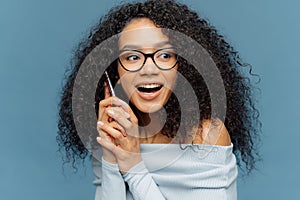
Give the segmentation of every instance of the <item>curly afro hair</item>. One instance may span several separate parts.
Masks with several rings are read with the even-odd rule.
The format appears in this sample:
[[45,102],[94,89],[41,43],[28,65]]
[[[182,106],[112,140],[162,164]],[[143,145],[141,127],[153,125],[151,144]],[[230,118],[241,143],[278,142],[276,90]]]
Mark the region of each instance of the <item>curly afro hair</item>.
[[[66,79],[63,86],[61,100],[59,106],[59,111],[58,132],[57,141],[61,150],[65,150],[65,154],[64,158],[65,162],[72,162],[74,167],[77,160],[84,160],[89,154],[89,153],[76,131],[72,108],[72,91],[76,76],[86,56],[100,43],[113,36],[120,33],[123,29],[132,19],[145,17],[153,21],[157,27],[178,31],[188,36],[200,44],[207,51],[219,70],[224,84],[226,95],[226,114],[224,123],[230,135],[238,165],[248,173],[255,168],[255,164],[259,157],[258,151],[259,133],[261,129],[261,124],[254,94],[255,87],[251,84],[251,80],[248,76],[254,76],[251,65],[243,62],[236,51],[225,41],[223,36],[218,33],[216,29],[203,19],[195,12],[190,10],[187,6],[176,2],[172,0],[149,0],[145,2],[131,3],[126,3],[111,9],[108,14],[102,17],[97,25],[90,31],[90,35],[80,43],[76,51],[72,64],[72,69],[66,73]],[[219,117],[212,112],[210,94],[203,78],[186,59],[179,58],[178,63],[179,66],[178,71],[182,74],[193,88],[198,99],[199,107],[201,114],[201,120],[207,119],[211,119],[212,115]],[[164,107],[167,112],[167,120],[162,130],[163,134],[169,137],[174,137],[174,133],[178,130],[180,119],[180,106],[174,94],[172,94],[169,100]],[[97,115],[99,101],[103,98],[103,83],[105,79],[102,77],[99,82],[95,94],[95,111]],[[115,61],[107,68],[112,76],[112,83],[115,85],[118,79],[118,75]],[[189,126],[189,119],[186,119],[185,127]],[[92,133],[92,137],[96,138],[97,133]],[[187,98],[185,104],[190,104]],[[243,70],[248,69],[246,73]]]

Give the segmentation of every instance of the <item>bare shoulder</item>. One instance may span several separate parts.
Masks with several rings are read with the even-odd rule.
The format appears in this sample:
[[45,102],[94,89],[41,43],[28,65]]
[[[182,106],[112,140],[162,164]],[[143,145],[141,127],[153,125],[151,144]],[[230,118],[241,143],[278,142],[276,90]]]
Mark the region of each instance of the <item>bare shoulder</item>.
[[202,129],[198,130],[194,140],[195,145],[196,144],[207,144],[223,146],[229,146],[231,143],[231,141],[229,133],[223,122],[219,119],[212,120],[210,119],[206,119],[202,121]]

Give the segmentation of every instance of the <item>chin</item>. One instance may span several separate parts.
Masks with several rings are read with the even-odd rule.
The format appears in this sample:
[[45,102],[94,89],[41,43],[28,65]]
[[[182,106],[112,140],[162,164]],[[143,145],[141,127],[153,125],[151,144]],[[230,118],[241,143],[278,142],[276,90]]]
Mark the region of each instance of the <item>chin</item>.
[[157,112],[163,108],[163,105],[161,104],[153,104],[149,105],[141,104],[137,104],[139,105],[135,105],[137,109],[141,112],[146,113],[153,113]]

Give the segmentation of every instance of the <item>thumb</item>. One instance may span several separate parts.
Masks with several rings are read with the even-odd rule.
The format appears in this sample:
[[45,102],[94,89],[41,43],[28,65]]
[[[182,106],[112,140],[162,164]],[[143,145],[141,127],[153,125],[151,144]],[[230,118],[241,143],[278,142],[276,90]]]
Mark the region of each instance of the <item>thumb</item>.
[[111,96],[107,82],[104,82],[104,97],[105,99]]

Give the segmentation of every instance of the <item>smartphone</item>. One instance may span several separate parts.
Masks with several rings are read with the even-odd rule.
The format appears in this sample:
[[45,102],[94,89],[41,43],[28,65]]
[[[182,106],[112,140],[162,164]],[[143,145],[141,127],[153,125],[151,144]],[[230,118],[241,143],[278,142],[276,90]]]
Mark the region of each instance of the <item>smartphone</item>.
[[105,73],[107,79],[110,92],[112,96],[115,96],[115,93],[111,83],[111,81],[107,72],[108,71],[103,72]]

